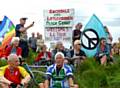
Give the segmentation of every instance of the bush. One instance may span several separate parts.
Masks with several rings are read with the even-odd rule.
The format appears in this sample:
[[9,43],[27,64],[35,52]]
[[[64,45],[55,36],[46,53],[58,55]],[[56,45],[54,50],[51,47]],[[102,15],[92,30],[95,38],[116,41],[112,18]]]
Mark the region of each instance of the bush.
[[119,85],[120,87],[120,68],[119,70],[120,64],[120,56],[116,56],[116,58],[115,56],[116,60],[115,64],[107,64],[106,66],[98,64],[99,63],[96,63],[94,59],[87,59],[86,61],[76,68],[76,70],[74,74],[75,74],[75,81],[79,84],[80,88],[120,88]]
[[98,66],[98,62],[97,64],[93,59],[87,59],[87,60],[80,64],[81,65],[76,68],[77,72],[78,73],[82,74],[84,71],[88,70],[92,70],[97,69],[99,65]]
[[30,49],[29,54],[27,59],[26,57],[26,62],[30,65],[31,65],[35,62],[34,61],[38,54],[37,53],[32,51],[32,49]]
[[0,67],[3,66],[7,65],[7,60],[5,59],[0,59]]
[[84,72],[83,73],[81,76],[81,81],[82,83],[81,84],[85,86],[82,88],[97,88],[102,87],[106,85],[108,85],[107,82],[106,74],[105,73],[98,70],[88,70]]

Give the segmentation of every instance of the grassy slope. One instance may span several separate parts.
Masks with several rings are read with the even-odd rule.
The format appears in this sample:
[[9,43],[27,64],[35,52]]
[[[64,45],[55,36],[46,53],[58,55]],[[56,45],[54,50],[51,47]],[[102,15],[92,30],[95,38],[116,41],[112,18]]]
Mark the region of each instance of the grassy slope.
[[[120,68],[119,70],[120,64],[120,56],[116,56],[116,58],[115,56],[116,60],[115,64],[112,65],[102,66],[96,63],[93,59],[89,59],[87,60],[79,66],[76,69],[74,73],[75,77],[75,82],[79,84],[80,88],[120,88]],[[34,60],[32,59],[35,58],[37,54],[32,52],[31,51],[29,57],[27,61],[28,64],[32,64]],[[36,78],[37,81],[39,82],[43,81],[43,79],[41,75],[39,74],[35,74]],[[0,66],[2,66],[6,64],[6,61],[0,61]],[[37,69],[40,70],[42,69]],[[37,87],[32,87],[35,88]]]
[[120,68],[119,70],[120,64],[120,57],[116,57],[117,59],[116,63],[112,65],[102,66],[98,64],[92,59],[90,59],[86,61],[77,68],[75,74],[75,78],[80,87],[81,88],[120,88]]

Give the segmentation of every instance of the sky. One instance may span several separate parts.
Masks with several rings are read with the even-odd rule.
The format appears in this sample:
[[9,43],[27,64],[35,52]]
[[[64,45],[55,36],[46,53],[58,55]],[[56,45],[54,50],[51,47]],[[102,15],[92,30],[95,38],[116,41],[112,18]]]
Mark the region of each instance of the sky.
[[120,0],[1,0],[0,7],[0,20],[2,20],[4,16],[5,15],[9,17],[15,25],[19,23],[19,18],[23,17],[27,17],[28,19],[25,26],[26,26],[35,21],[34,27],[30,28],[28,31],[28,35],[30,36],[32,32],[36,32],[35,33],[39,32],[43,34],[44,36],[44,28],[43,24],[44,24],[43,10],[46,9],[65,9],[74,8],[75,10],[75,14],[74,25],[79,22],[82,22],[84,26],[83,27],[84,30],[84,27],[92,15],[92,14],[96,14],[97,16],[101,21],[104,25],[108,26],[109,30],[111,33],[113,37],[113,42],[117,42],[118,38],[119,36],[120,38]]

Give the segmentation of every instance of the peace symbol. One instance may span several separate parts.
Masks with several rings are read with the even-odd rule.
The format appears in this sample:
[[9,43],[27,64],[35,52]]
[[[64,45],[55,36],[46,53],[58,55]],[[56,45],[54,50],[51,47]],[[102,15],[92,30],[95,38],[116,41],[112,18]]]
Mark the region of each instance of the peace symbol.
[[[82,46],[85,48],[90,50],[96,48],[99,42],[99,38],[98,34],[95,30],[91,29],[86,29],[88,30],[83,31],[81,39]],[[86,41],[86,42],[85,43],[85,41]]]

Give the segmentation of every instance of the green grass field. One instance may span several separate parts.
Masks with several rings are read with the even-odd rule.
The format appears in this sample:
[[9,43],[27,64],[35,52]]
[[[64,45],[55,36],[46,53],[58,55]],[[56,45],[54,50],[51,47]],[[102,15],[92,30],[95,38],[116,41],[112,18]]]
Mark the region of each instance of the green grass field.
[[[75,83],[79,84],[80,88],[120,88],[120,56],[115,56],[115,63],[111,65],[109,64],[105,66],[100,65],[97,63],[92,59],[88,59],[83,63],[75,69],[74,73]],[[30,52],[29,58],[28,58],[27,62],[28,64],[32,64],[34,60],[33,58],[35,58],[37,54],[35,53]],[[35,73],[35,75],[37,82],[43,82],[44,80],[43,75],[41,74]],[[0,62],[0,66],[2,66],[6,64],[6,62],[7,61],[3,60],[1,61]],[[45,71],[45,69],[44,69],[39,68],[39,69],[36,70],[40,71]],[[28,87],[31,88],[38,88],[35,86],[33,87]],[[37,69],[32,69],[35,70]]]

